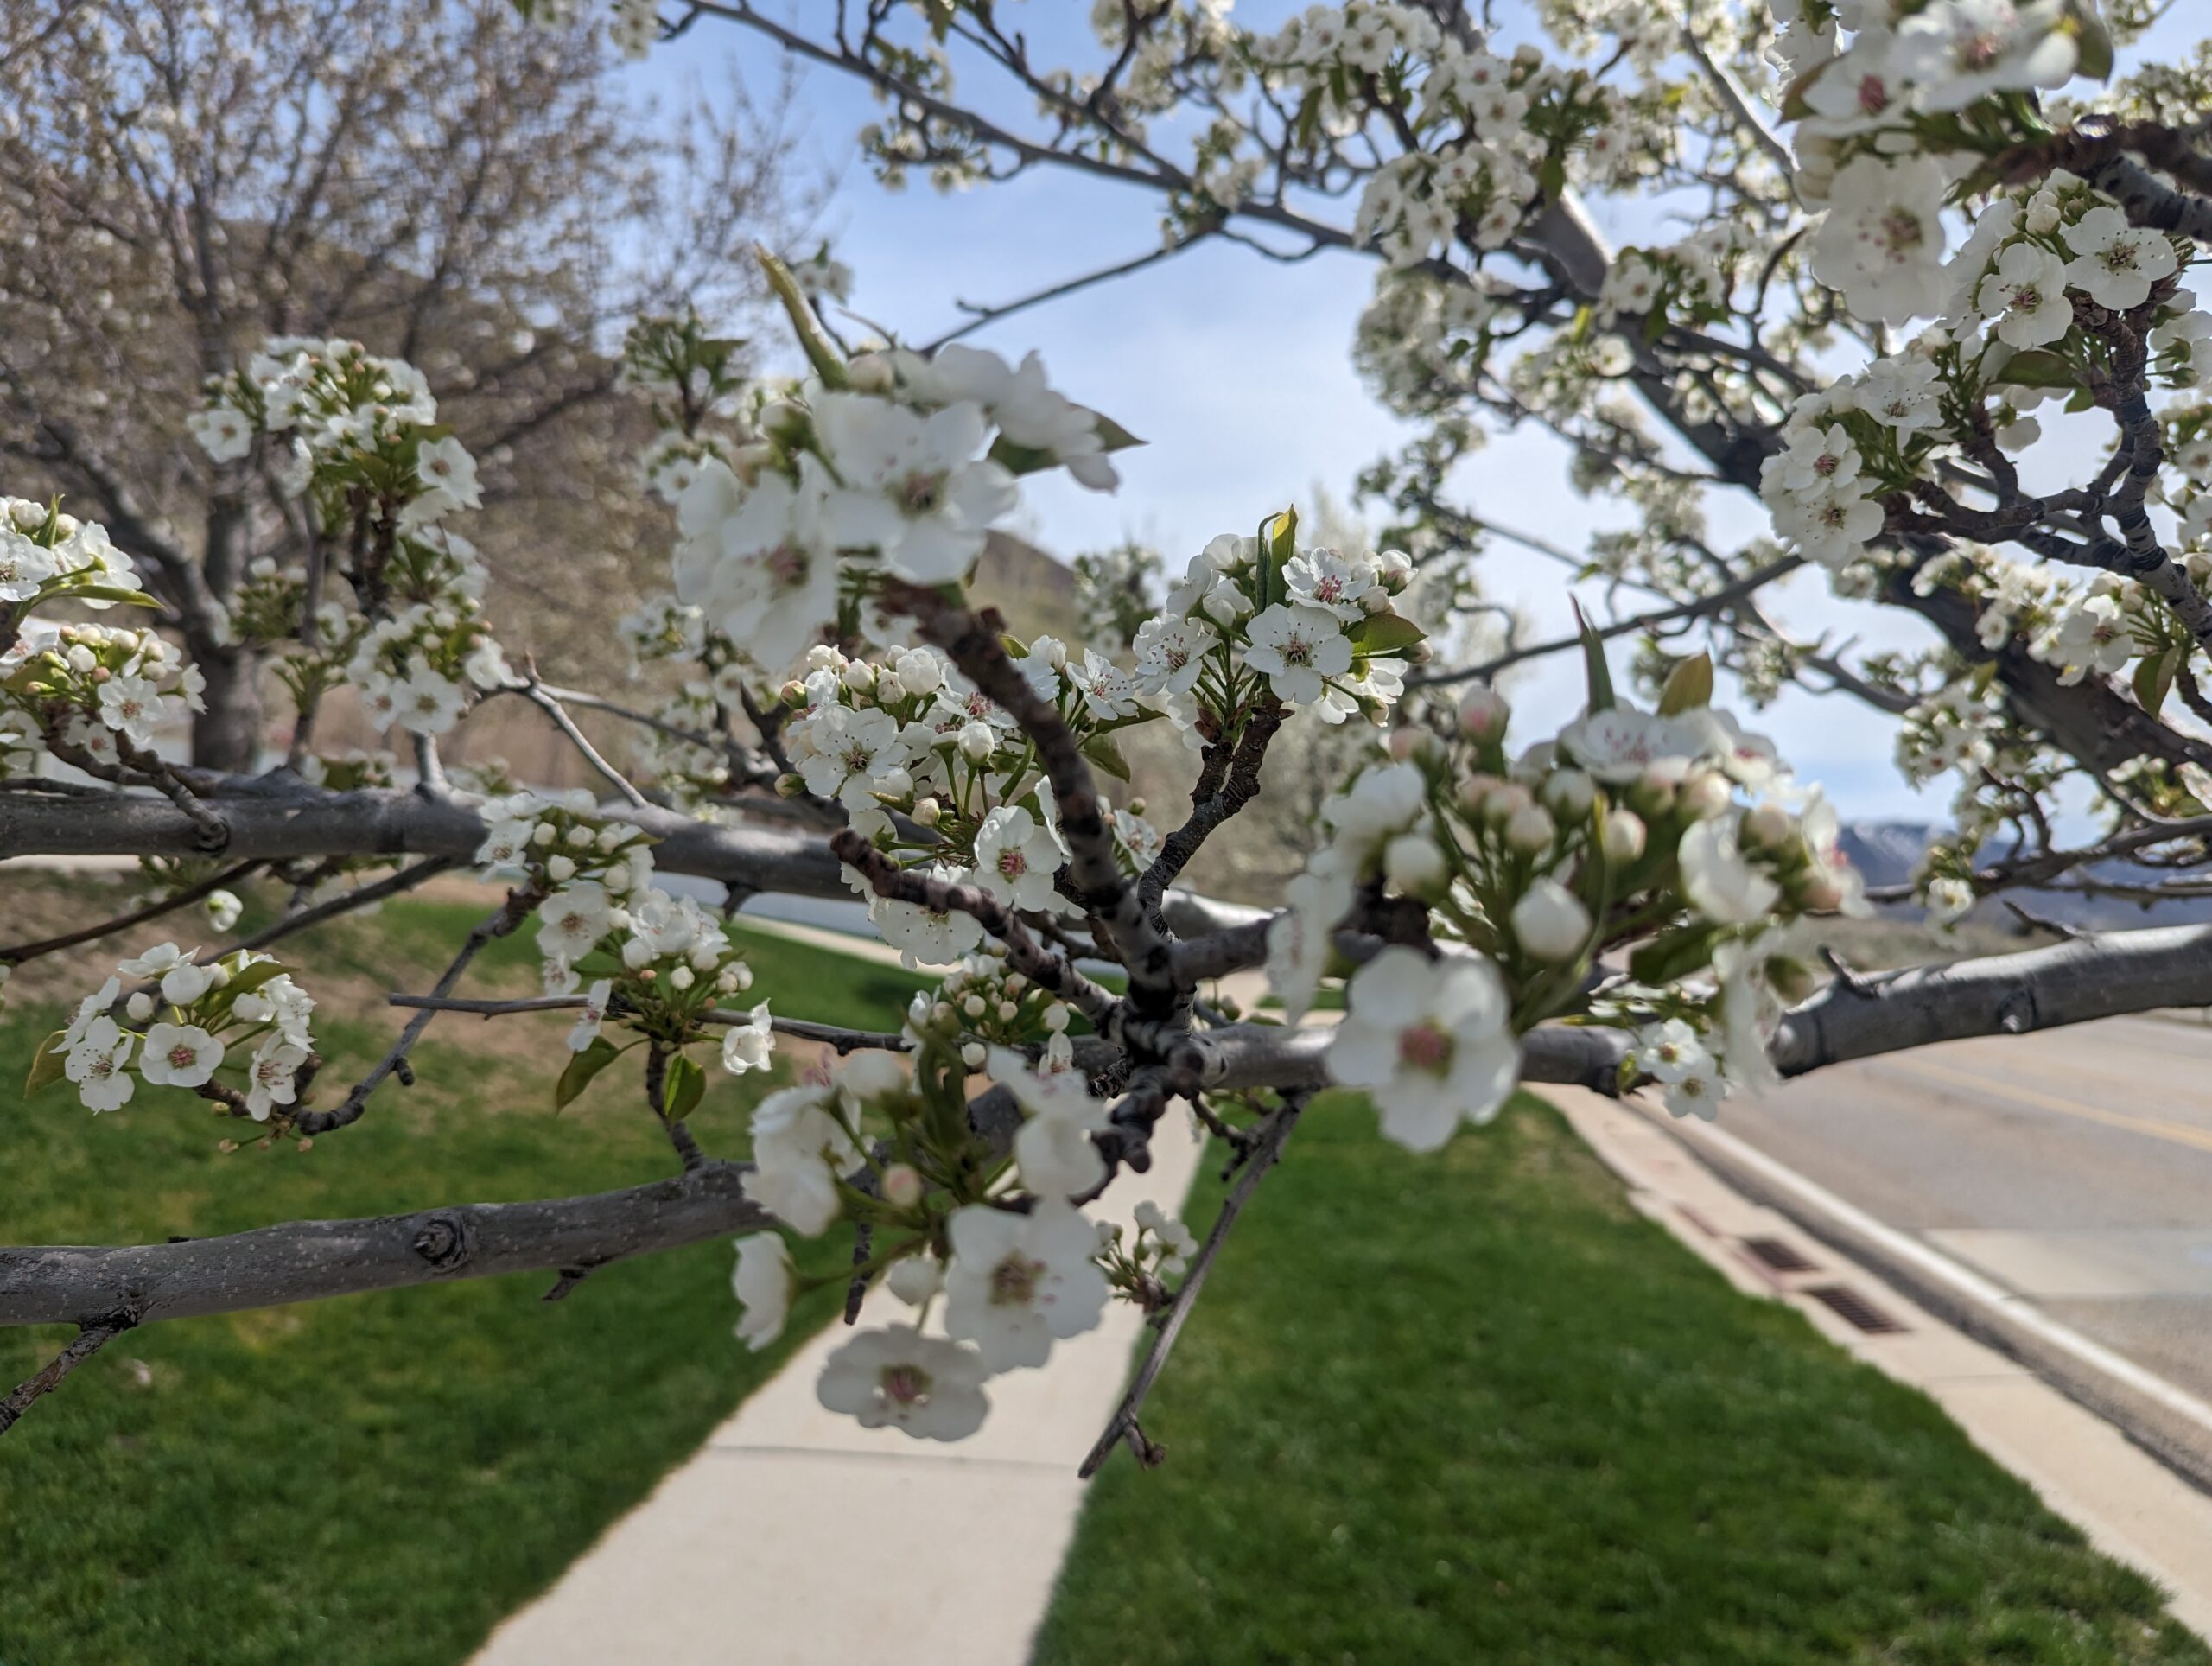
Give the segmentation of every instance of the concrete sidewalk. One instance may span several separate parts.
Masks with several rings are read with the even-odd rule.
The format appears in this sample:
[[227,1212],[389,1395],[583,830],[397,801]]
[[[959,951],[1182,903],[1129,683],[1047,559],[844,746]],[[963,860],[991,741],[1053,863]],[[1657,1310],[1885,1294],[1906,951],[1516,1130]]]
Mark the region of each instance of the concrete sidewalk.
[[[862,1428],[818,1406],[813,1388],[824,1360],[851,1332],[836,1324],[808,1344],[638,1509],[617,1524],[545,1596],[505,1621],[476,1657],[476,1666],[605,1666],[627,1661],[671,1666],[795,1666],[896,1657],[906,1666],[1017,1666],[1026,1659],[1073,1531],[1084,1487],[1075,1470],[1118,1403],[1142,1325],[1132,1305],[1112,1302],[1099,1329],[1056,1346],[1048,1365],[990,1379],[991,1415],[977,1435],[951,1446]],[[1122,1176],[1091,1214],[1127,1222],[1141,1198],[1179,1210],[1202,1150],[1179,1109],[1160,1128],[1149,1173]],[[870,1297],[861,1323],[903,1322],[911,1311],[880,1290]]]
[[2055,1512],[2075,1523],[2099,1550],[2146,1574],[2168,1591],[2171,1614],[2202,1636],[2212,1637],[2212,1498],[2031,1371],[1955,1329],[1771,1209],[1753,1202],[1706,1167],[1676,1133],[1626,1105],[1576,1088],[1541,1088],[1597,1154],[1629,1186],[1630,1200],[1747,1293],[1790,1302],[1825,1336],[1891,1377],[1927,1393],[1994,1459],[2028,1483]]

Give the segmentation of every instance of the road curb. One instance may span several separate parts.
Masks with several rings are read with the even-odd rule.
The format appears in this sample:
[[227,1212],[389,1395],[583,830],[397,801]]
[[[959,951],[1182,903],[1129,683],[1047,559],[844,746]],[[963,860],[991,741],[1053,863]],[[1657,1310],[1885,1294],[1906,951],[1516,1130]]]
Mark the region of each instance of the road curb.
[[1789,1218],[1812,1237],[1859,1263],[1943,1322],[2017,1361],[2101,1417],[2202,1492],[2212,1495],[2212,1407],[2048,1316],[2032,1304],[1942,1252],[1878,1222],[1722,1129],[1699,1123],[1673,1132],[1733,1187]]
[[[2208,1466],[2178,1434],[2212,1408],[2114,1354],[2120,1377],[2093,1371],[2077,1352],[2110,1354],[1970,1270],[1897,1232],[1725,1131],[1576,1090],[1543,1090],[1597,1156],[1627,1185],[1630,1201],[1749,1294],[1788,1301],[1824,1335],[1864,1362],[1932,1397],[1984,1452],[2031,1485],[2054,1512],[2072,1521],[2100,1551],[2144,1573],[2170,1592],[2169,1612],[2200,1635],[2212,1638],[2212,1493],[2200,1478]],[[2053,1341],[2052,1332],[2070,1337],[2073,1351]]]

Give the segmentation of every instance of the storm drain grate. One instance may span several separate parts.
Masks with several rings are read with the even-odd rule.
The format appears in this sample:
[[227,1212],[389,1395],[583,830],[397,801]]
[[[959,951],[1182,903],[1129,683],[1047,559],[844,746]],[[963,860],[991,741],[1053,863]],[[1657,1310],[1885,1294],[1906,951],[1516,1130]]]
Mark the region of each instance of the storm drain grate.
[[1856,1328],[1868,1334],[1889,1334],[1904,1332],[1907,1327],[1868,1300],[1856,1290],[1843,1285],[1826,1285],[1808,1288],[1804,1293],[1822,1302]]
[[1756,1237],[1741,1239],[1742,1247],[1771,1270],[1789,1274],[1801,1274],[1818,1270],[1817,1266],[1788,1242],[1774,1237]]

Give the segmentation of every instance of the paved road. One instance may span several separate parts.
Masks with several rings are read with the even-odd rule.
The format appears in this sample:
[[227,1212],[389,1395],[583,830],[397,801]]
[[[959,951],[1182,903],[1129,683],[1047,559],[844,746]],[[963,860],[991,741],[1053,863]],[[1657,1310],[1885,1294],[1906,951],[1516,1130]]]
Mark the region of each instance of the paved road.
[[1918,1237],[1994,1279],[2067,1324],[2203,1398],[2212,1399],[2212,1027],[2190,1021],[2129,1017],[2020,1038],[1961,1042],[1821,1071],[1759,1101],[1731,1100],[1721,1126],[1892,1226]]

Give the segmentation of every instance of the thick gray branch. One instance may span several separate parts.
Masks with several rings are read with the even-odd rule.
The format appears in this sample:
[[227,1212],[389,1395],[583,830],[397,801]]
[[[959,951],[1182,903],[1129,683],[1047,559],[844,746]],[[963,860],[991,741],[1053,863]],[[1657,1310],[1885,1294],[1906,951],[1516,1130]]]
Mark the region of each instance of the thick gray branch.
[[68,1323],[89,1326],[196,1317],[457,1279],[585,1268],[775,1224],[772,1217],[740,1194],[741,1164],[710,1162],[679,1178],[599,1194],[523,1203],[468,1205],[378,1218],[294,1223],[226,1237],[135,1247],[0,1248],[0,1326]]

